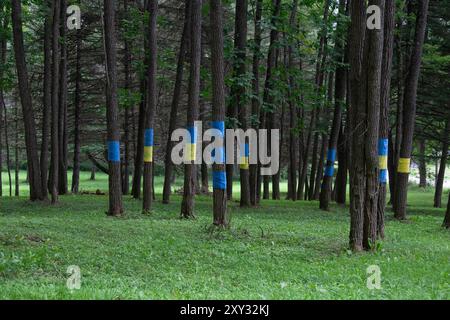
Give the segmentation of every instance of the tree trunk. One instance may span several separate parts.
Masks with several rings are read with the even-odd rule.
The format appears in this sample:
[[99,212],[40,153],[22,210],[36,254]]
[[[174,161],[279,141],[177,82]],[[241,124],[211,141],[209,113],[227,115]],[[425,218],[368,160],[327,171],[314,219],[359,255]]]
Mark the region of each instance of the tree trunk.
[[201,18],[202,0],[192,0],[190,4],[191,8],[190,17],[190,32],[191,36],[190,49],[190,72],[188,94],[187,127],[191,134],[191,153],[189,159],[191,163],[185,165],[185,171],[183,197],[181,208],[181,217],[187,219],[194,217],[194,197],[196,193],[196,189],[195,180],[197,180],[197,168],[195,164],[197,147],[197,128],[195,123],[199,117],[200,78],[201,57],[202,16]]
[[347,131],[342,122],[337,146],[338,160],[338,169],[336,177],[335,188],[335,199],[336,203],[342,205],[346,205],[347,195],[348,169],[348,153],[349,149],[348,146]]
[[[384,164],[380,168],[380,181],[378,201],[377,236],[382,239],[384,238],[384,221],[386,202],[387,189],[388,163],[389,155],[393,151],[389,152],[389,141],[393,141],[389,137],[389,115],[391,91],[391,79],[393,52],[395,23],[395,1],[385,1],[384,31],[383,58],[381,69],[381,74],[385,77],[385,81],[381,81],[380,110],[379,146],[384,150],[379,150],[380,164]],[[382,147],[388,146],[387,150]]]
[[51,1],[45,1],[48,12],[48,14],[45,19],[44,32],[44,67],[43,102],[42,136],[40,161],[41,175],[42,189],[44,197],[48,198],[48,189],[47,185],[48,181],[49,151],[49,139],[50,117],[52,98],[51,92],[52,88],[52,22],[53,18],[52,15],[53,9],[52,11],[53,6]]
[[147,73],[148,75],[148,86],[147,91],[148,91],[146,112],[145,125],[144,162],[144,174],[143,197],[143,212],[148,213],[151,211],[153,202],[153,177],[154,129],[154,121],[157,103],[157,89],[156,85],[157,65],[157,24],[158,4],[158,0],[149,0],[148,7],[147,9],[150,17],[148,35],[148,48],[149,60]]
[[113,216],[121,216],[123,212],[121,181],[120,146],[120,128],[118,116],[119,112],[118,108],[117,85],[116,41],[115,18],[115,0],[104,0],[104,32],[107,85],[107,112],[108,157],[109,171],[109,206],[108,215]]
[[[252,69],[253,76],[252,85],[253,92],[252,105],[252,115],[254,119],[259,119],[260,109],[260,103],[259,99],[260,89],[260,83],[259,79],[260,75],[259,69],[260,61],[261,48],[262,34],[261,22],[262,14],[262,0],[256,0],[255,16],[254,37],[254,45]],[[256,206],[258,203],[258,194],[257,190],[259,186],[258,181],[259,172],[258,171],[258,164],[251,164],[250,167],[249,179],[250,187],[250,201],[253,206]],[[255,121],[252,124],[252,128],[259,130],[260,124]]]
[[58,193],[61,195],[65,195],[68,191],[67,168],[67,152],[68,154],[67,145],[68,147],[67,138],[67,79],[68,75],[67,66],[67,49],[66,26],[66,16],[67,4],[66,0],[61,0],[61,9],[60,18],[61,16],[60,33],[62,41],[60,46],[61,50],[60,61],[60,76],[59,80],[60,84],[59,97],[58,127],[59,141],[59,167],[58,172],[59,176],[58,181]]
[[449,229],[450,229],[450,191],[449,194],[449,198],[447,206],[447,209],[443,225],[444,228]]
[[421,138],[419,142],[419,178],[420,176],[419,183],[419,188],[426,188],[427,184],[427,173],[426,154],[425,156],[426,148],[426,143],[425,139]]
[[[339,63],[336,69],[335,90],[335,105],[332,126],[328,146],[328,154],[324,180],[323,181],[320,197],[320,209],[327,211],[329,208],[329,204],[331,199],[332,183],[334,175],[334,169],[338,145],[342,124],[342,119],[343,107],[345,106],[346,86],[346,69],[342,64],[344,60],[345,41],[346,40],[339,35],[345,30],[342,25],[342,23],[338,23],[337,30],[336,32],[338,36],[336,41],[335,50],[337,54],[336,61]],[[339,5],[339,14],[341,15],[345,14],[346,6],[346,0],[340,0]],[[340,190],[339,196],[342,201],[342,190]],[[341,158],[339,158],[339,167],[341,167]]]
[[81,98],[81,83],[82,79],[81,66],[81,51],[82,39],[81,30],[77,30],[76,41],[76,63],[75,86],[75,97],[74,106],[75,110],[74,115],[74,151],[73,166],[72,187],[71,189],[72,193],[77,194],[79,191],[80,169],[80,157],[81,147],[80,133]]
[[[224,59],[223,55],[224,51],[223,36],[223,9],[221,0],[210,0],[210,29],[211,61],[212,83],[212,88],[213,94],[212,105],[213,123],[215,128],[224,131],[225,125],[225,95],[224,72]],[[215,226],[224,227],[229,227],[230,220],[227,212],[226,181],[226,171],[225,164],[219,163],[213,164],[214,187],[213,204],[213,221]]]
[[53,7],[52,36],[52,75],[51,106],[51,152],[50,173],[48,187],[51,194],[52,205],[58,202],[58,190],[59,168],[59,121],[59,115],[60,107],[59,109],[60,60],[60,24],[61,0],[55,0]]
[[442,205],[441,200],[442,199],[443,187],[445,178],[445,174],[447,163],[447,159],[449,151],[450,137],[450,119],[446,120],[446,124],[443,135],[442,150],[440,162],[439,169],[436,181],[434,200],[434,207],[439,209]]
[[395,212],[395,218],[401,220],[406,220],[406,212],[409,174],[410,170],[410,162],[415,124],[417,95],[418,81],[420,72],[424,40],[427,22],[429,0],[420,0],[418,4],[418,15],[417,17],[414,46],[411,56],[409,69],[405,86],[405,92],[403,112],[403,123],[402,142],[400,150],[400,158],[397,173],[395,186],[396,190],[395,195],[396,199]]
[[[274,86],[273,75],[277,60],[277,45],[279,33],[278,29],[278,20],[281,10],[281,0],[273,0],[273,11],[271,20],[270,45],[267,60],[266,76],[264,93],[263,104],[272,106],[274,104],[275,100],[273,93]],[[266,129],[269,130],[275,129],[275,109],[266,112]],[[269,199],[269,177],[264,175],[264,199]],[[277,181],[276,174],[272,178],[273,183],[272,188],[274,198],[278,198]],[[271,148],[271,134],[269,134],[268,149],[269,151]],[[274,157],[279,155],[270,155]]]
[[[241,79],[245,77],[247,72],[246,66],[247,34],[247,18],[248,4],[247,0],[236,0],[235,36],[235,54],[237,62],[235,64],[234,69],[235,76],[237,79]],[[240,145],[241,151],[241,155],[237,155],[240,159],[245,158],[246,163],[240,165],[240,185],[241,189],[240,194],[240,207],[249,207],[251,204],[250,198],[249,163],[249,153],[246,152],[250,150],[245,141],[244,146]],[[248,117],[247,107],[248,109],[248,102],[245,84],[237,84],[234,90],[233,104],[237,107],[240,126],[245,132],[249,126],[247,119]]]
[[[130,185],[129,181],[130,177],[130,161],[131,155],[130,146],[131,142],[130,137],[130,111],[133,112],[134,106],[132,105],[126,105],[124,113],[124,128],[123,126],[124,134],[124,158],[122,180],[122,191],[124,195],[128,195],[130,191]],[[124,84],[124,88],[129,96],[132,84],[130,71],[131,63],[131,57],[129,41],[125,35],[124,40],[124,75],[125,79]],[[124,16],[128,19],[128,0],[123,0],[124,10]]]
[[366,187],[365,182],[364,148],[365,118],[366,107],[365,98],[363,64],[365,31],[366,29],[366,6],[364,2],[360,1],[351,1],[351,20],[349,38],[349,47],[353,49],[349,51],[350,74],[350,94],[349,127],[351,139],[350,162],[350,216],[351,220],[350,233],[350,248],[354,251],[363,251],[363,243],[364,208]]
[[174,166],[171,157],[173,145],[171,138],[172,133],[176,129],[178,112],[178,108],[181,96],[184,68],[187,53],[187,49],[190,36],[190,1],[186,1],[184,23],[182,36],[180,42],[180,47],[178,57],[176,76],[170,114],[169,123],[168,137],[166,145],[165,166],[165,174],[163,192],[163,204],[167,204],[170,202],[171,188],[171,183],[173,176],[173,170]]
[[145,76],[141,79],[140,88],[141,98],[139,110],[138,122],[139,122],[138,126],[137,143],[135,151],[135,158],[133,179],[132,186],[132,194],[134,199],[140,199],[141,193],[141,189],[142,171],[144,160],[144,143],[145,111],[147,103],[147,83],[146,78]]
[[33,108],[26,61],[23,37],[22,22],[22,14],[21,1],[17,0],[11,0],[14,47],[18,81],[19,85],[19,89],[22,105],[25,134],[25,140],[27,155],[27,161],[30,172],[30,199],[33,201],[44,199],[44,194],[42,190],[42,186],[36,132],[36,127]]
[[[364,235],[363,245],[366,250],[373,250],[377,240],[378,226],[378,197],[380,184],[379,173],[380,168],[379,151],[378,153],[379,142],[381,95],[381,84],[383,56],[384,34],[383,30],[367,30],[367,54],[368,58],[367,65],[367,121],[365,143],[366,184],[366,190],[364,208]],[[371,0],[368,5],[377,5],[384,13],[385,0]]]

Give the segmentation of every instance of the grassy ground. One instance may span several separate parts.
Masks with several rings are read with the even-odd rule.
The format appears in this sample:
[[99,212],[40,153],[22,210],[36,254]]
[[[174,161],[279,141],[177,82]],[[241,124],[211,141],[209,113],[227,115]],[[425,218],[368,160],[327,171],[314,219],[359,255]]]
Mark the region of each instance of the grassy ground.
[[[240,210],[237,203],[230,203],[233,227],[231,231],[211,233],[207,230],[211,220],[211,198],[201,197],[196,200],[197,221],[178,220],[180,197],[175,196],[171,205],[165,206],[157,202],[152,216],[140,215],[141,203],[127,197],[125,201],[126,217],[122,219],[106,218],[107,197],[103,196],[65,196],[57,207],[29,203],[26,198],[26,184],[21,184],[23,195],[20,199],[2,198],[0,208],[0,299],[167,299],[432,299],[450,299],[450,233],[440,228],[445,210],[432,209],[432,192],[412,190],[410,194],[410,221],[406,223],[394,221],[389,213],[386,229],[387,236],[380,249],[375,253],[350,254],[347,249],[347,237],[349,225],[348,209],[334,207],[328,214],[319,211],[315,202],[263,202],[260,209]],[[66,288],[67,268],[71,265],[79,265],[82,275],[82,288],[72,292]],[[382,272],[382,290],[367,290],[367,267],[378,264]],[[84,174],[81,183],[84,190],[106,190],[106,177],[99,174],[96,182],[88,181],[89,174]]]

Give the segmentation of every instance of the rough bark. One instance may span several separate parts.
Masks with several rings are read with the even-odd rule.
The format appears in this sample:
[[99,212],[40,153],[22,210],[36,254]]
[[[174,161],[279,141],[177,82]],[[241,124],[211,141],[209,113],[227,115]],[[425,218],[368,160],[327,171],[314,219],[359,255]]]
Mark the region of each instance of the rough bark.
[[[190,49],[190,70],[188,94],[187,128],[194,127],[199,117],[200,78],[201,58],[201,51],[202,19],[201,14],[202,0],[192,0],[190,4],[190,32],[191,36]],[[194,197],[196,193],[196,188],[195,181],[197,178],[197,167],[191,160],[191,163],[185,165],[184,185],[183,192],[183,198],[181,208],[181,217],[186,219],[194,217]]]
[[[337,151],[339,138],[342,125],[342,115],[345,104],[346,90],[346,70],[343,64],[344,60],[345,38],[341,35],[344,29],[342,25],[342,22],[338,21],[337,31],[337,38],[335,46],[335,50],[337,54],[336,60],[338,64],[336,69],[335,90],[334,92],[335,100],[333,120],[328,145],[328,149]],[[329,205],[331,198],[332,185],[333,177],[330,175],[325,175],[322,186],[320,197],[320,209],[327,211],[329,209]],[[341,15],[345,14],[346,0],[340,0],[339,5],[339,14]],[[334,167],[335,163],[332,159],[327,159],[327,167]],[[341,166],[341,160],[339,157],[339,166]]]
[[36,127],[32,102],[29,80],[25,55],[22,25],[22,13],[21,2],[18,0],[11,0],[11,6],[14,46],[15,57],[20,96],[22,104],[22,108],[25,136],[25,140],[27,155],[27,160],[30,176],[29,182],[30,188],[30,199],[33,201],[45,199],[42,189],[41,175],[38,154],[38,149],[36,133]]
[[[221,0],[210,0],[210,31],[211,61],[212,83],[212,89],[213,93],[212,106],[213,121],[225,122],[225,94],[224,71],[224,59],[223,55],[224,51],[223,41],[223,10]],[[227,210],[227,203],[226,190],[220,189],[214,186],[213,203],[213,222],[215,226],[222,227],[228,227],[230,222]],[[213,170],[216,172],[226,172],[225,164],[213,164]]]
[[351,220],[350,231],[350,248],[354,251],[363,251],[363,245],[364,204],[366,188],[365,189],[364,140],[366,103],[364,95],[365,93],[363,67],[364,45],[366,25],[366,5],[361,1],[351,1],[351,20],[349,36],[349,47],[353,49],[349,51],[350,73],[350,90],[349,129],[352,133],[351,138],[350,163],[350,216]]
[[[275,129],[275,118],[276,110],[274,104],[275,98],[272,92],[274,85],[274,70],[277,60],[277,44],[279,35],[278,26],[278,17],[280,16],[281,8],[281,0],[273,0],[273,11],[271,20],[270,45],[267,59],[266,76],[263,100],[263,104],[270,108],[266,113],[266,129],[269,130]],[[274,199],[279,199],[279,190],[277,187],[277,178],[274,174],[272,181],[272,190]],[[269,177],[264,175],[264,199],[269,199]],[[271,144],[271,136],[269,133],[268,150],[271,150],[270,142]]]
[[74,113],[74,144],[73,167],[72,184],[71,191],[75,194],[79,192],[80,168],[80,163],[81,143],[80,136],[81,132],[80,128],[81,124],[80,122],[81,108],[81,83],[82,79],[81,66],[81,52],[82,38],[81,31],[77,29],[76,42],[76,61],[75,84],[75,90]]
[[[124,113],[124,122],[123,126],[124,136],[123,135],[124,143],[123,170],[122,175],[122,191],[124,195],[128,195],[130,190],[130,181],[129,183],[130,175],[130,163],[131,155],[130,124],[131,116],[129,114],[133,112],[134,106],[130,105],[126,105]],[[132,82],[131,77],[131,57],[129,40],[125,36],[124,43],[124,55],[123,59],[124,69],[124,88],[128,94],[131,89]],[[128,17],[128,0],[123,0],[124,14],[127,19]]]
[[46,1],[46,8],[48,11],[45,21],[44,28],[44,67],[43,100],[42,136],[41,141],[41,151],[40,160],[41,174],[42,188],[45,199],[48,197],[48,191],[47,184],[48,180],[49,152],[49,139],[50,117],[51,105],[52,97],[51,95],[52,85],[52,20],[53,6],[51,1]]
[[[235,36],[235,52],[237,61],[234,67],[235,69],[235,77],[240,78],[245,77],[247,72],[246,63],[247,53],[246,55],[247,45],[247,18],[248,4],[247,0],[236,0]],[[248,117],[248,102],[246,95],[247,88],[243,85],[238,85],[235,90],[235,94],[233,99],[238,111],[238,116],[241,128],[245,131],[249,128]],[[245,168],[241,167],[240,172],[240,184],[241,188],[240,195],[240,207],[248,207],[251,205],[250,196],[249,168]]]
[[[387,139],[391,141],[389,133],[389,115],[391,91],[391,78],[394,41],[395,19],[395,1],[385,1],[384,31],[383,56],[381,69],[381,73],[385,80],[381,82],[380,109],[380,118],[379,139]],[[386,182],[380,182],[378,201],[377,235],[380,239],[384,238],[384,220],[386,203],[387,187]],[[388,158],[392,151],[390,145],[388,148]]]
[[66,20],[67,0],[61,0],[61,8],[60,18],[61,16],[60,31],[61,42],[60,46],[61,50],[60,55],[60,76],[59,80],[60,84],[59,93],[59,101],[58,124],[59,145],[58,150],[59,154],[58,158],[59,162],[59,167],[58,172],[59,176],[58,181],[58,193],[61,195],[65,195],[68,191],[67,168],[68,163],[67,158],[68,151],[67,148],[68,145],[67,140],[67,89],[68,76],[67,63],[67,50],[66,27]]
[[[364,206],[364,238],[363,245],[366,250],[374,249],[374,246],[377,240],[378,224],[378,198],[380,182],[379,181],[379,163],[380,165],[378,150],[379,140],[381,96],[381,85],[384,38],[384,27],[381,31],[376,29],[367,31],[368,58],[367,65],[367,121],[365,143],[366,186],[366,190]],[[371,0],[368,5],[377,5],[384,12],[385,0]]]
[[51,196],[51,201],[53,205],[58,202],[58,190],[59,168],[59,111],[59,94],[60,84],[59,80],[60,74],[60,14],[61,0],[55,0],[53,7],[52,36],[52,78],[51,101],[51,153],[50,172],[48,186]]
[[[261,26],[262,10],[262,0],[257,0],[256,2],[254,28],[254,46],[252,66],[253,79],[252,82],[252,90],[253,94],[252,103],[252,115],[255,119],[259,119],[260,107],[260,102],[259,98],[260,90],[260,83],[259,79],[260,75],[259,69],[261,52],[262,30]],[[258,183],[258,164],[251,164],[250,167],[249,179],[250,187],[250,202],[255,207],[258,203],[258,194],[257,190],[259,186]],[[260,124],[255,121],[250,125],[255,129],[259,129]]]
[[[403,119],[402,142],[400,150],[400,158],[407,159],[411,158],[413,138],[415,126],[416,107],[417,97],[418,81],[420,73],[423,47],[427,22],[428,12],[429,0],[419,0],[418,5],[418,11],[416,25],[414,45],[411,55],[408,73],[406,80],[403,113]],[[406,210],[407,202],[409,173],[399,172],[397,169],[395,199],[396,203],[395,208],[395,218],[401,220],[406,220]]]
[[183,31],[180,42],[180,49],[179,49],[177,66],[175,82],[170,114],[169,123],[168,137],[166,145],[165,166],[165,172],[163,192],[163,204],[167,204],[170,202],[171,188],[172,183],[174,166],[172,162],[171,155],[173,144],[171,140],[171,136],[177,125],[178,107],[180,102],[183,78],[184,68],[187,53],[187,49],[190,36],[190,1],[186,1]]
[[[118,108],[117,85],[117,69],[116,46],[115,11],[116,0],[104,0],[104,31],[105,53],[106,60],[107,92],[107,134],[109,143],[113,141],[120,142],[120,128],[118,116],[119,112]],[[108,215],[113,216],[121,216],[123,212],[122,194],[121,185],[121,166],[119,157],[118,161],[112,159],[108,159],[109,169],[109,206]]]
[[[157,64],[157,24],[158,4],[158,0],[150,0],[147,9],[149,12],[148,43],[148,48],[149,60],[147,72],[147,78],[148,84],[147,89],[148,93],[145,120],[145,128],[146,130],[154,128],[154,122],[157,103],[157,88],[156,84]],[[151,211],[153,202],[153,160],[150,162],[145,160],[144,167],[143,200],[143,212],[147,213]]]

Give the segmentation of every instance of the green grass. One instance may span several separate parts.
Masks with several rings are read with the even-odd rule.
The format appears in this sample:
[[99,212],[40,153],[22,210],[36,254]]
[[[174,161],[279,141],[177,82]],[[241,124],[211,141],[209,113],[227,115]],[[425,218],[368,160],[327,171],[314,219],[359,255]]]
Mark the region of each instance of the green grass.
[[[230,204],[233,226],[231,230],[212,234],[207,230],[212,220],[210,197],[199,197],[196,201],[197,220],[185,221],[179,219],[180,196],[174,196],[171,204],[166,206],[156,202],[152,216],[141,215],[141,202],[125,197],[126,217],[119,219],[106,217],[107,196],[64,196],[57,207],[27,202],[26,185],[22,184],[22,197],[18,199],[2,198],[0,208],[0,299],[438,299],[450,299],[450,233],[440,228],[445,210],[432,208],[432,192],[412,190],[410,196],[410,220],[406,223],[396,222],[388,213],[386,230],[387,236],[380,249],[374,253],[351,254],[347,249],[349,222],[348,209],[335,207],[329,213],[319,212],[317,202],[265,201],[260,208],[241,210],[236,202]],[[366,288],[367,269],[371,264],[380,266],[382,273],[382,290],[372,291]],[[81,267],[82,289],[72,292],[65,287],[68,276],[66,270],[71,264]],[[106,190],[106,176],[98,174],[98,181],[90,182],[88,174],[83,174],[81,184],[84,190]],[[157,179],[157,185],[161,186],[163,180]]]

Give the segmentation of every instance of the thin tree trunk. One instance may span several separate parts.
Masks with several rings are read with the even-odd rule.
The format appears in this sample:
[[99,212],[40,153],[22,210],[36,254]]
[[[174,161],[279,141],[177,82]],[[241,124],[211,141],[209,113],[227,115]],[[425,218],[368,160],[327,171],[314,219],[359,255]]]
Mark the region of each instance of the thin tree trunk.
[[[213,99],[212,108],[213,120],[215,128],[224,130],[225,126],[225,94],[224,71],[224,63],[223,16],[222,0],[210,0],[210,29],[211,61],[212,83]],[[228,227],[230,222],[227,210],[226,183],[226,169],[224,164],[216,163],[213,166],[214,183],[213,206],[213,222],[215,226],[224,227]]]
[[426,143],[425,139],[421,138],[419,142],[419,188],[426,188],[427,184],[427,168],[425,152],[426,152]]
[[16,100],[15,102],[15,146],[14,144],[15,150],[15,196],[19,198],[20,192],[20,183],[19,179],[20,169],[19,148],[19,127],[18,125],[19,121],[18,116],[19,112]]
[[188,44],[190,36],[190,1],[186,1],[184,23],[182,36],[180,42],[180,47],[178,57],[176,76],[170,114],[169,123],[168,137],[166,145],[165,166],[165,174],[163,192],[163,204],[167,204],[170,202],[171,188],[172,183],[174,166],[171,158],[171,154],[173,147],[173,143],[171,139],[171,135],[176,128],[178,115],[178,108],[181,96],[183,76]]
[[81,143],[80,136],[81,132],[80,128],[81,104],[81,83],[82,79],[81,66],[81,53],[82,37],[81,30],[77,30],[76,39],[76,64],[75,87],[75,99],[74,103],[75,107],[74,118],[74,151],[73,166],[72,187],[71,189],[72,193],[76,194],[79,192],[80,170],[80,163]]
[[[259,99],[260,89],[260,83],[259,79],[260,75],[259,69],[261,52],[262,30],[261,26],[262,10],[262,0],[256,0],[254,28],[254,46],[252,68],[253,77],[252,86],[253,95],[252,102],[252,115],[254,119],[259,119],[260,109],[260,103]],[[249,179],[250,187],[250,202],[255,207],[258,203],[258,193],[257,189],[261,187],[258,182],[259,171],[258,173],[259,164],[251,164],[250,167]],[[256,129],[260,129],[260,124],[255,121],[252,124],[252,128]]]
[[445,178],[445,174],[447,163],[447,159],[449,151],[450,137],[450,120],[447,120],[443,135],[442,150],[440,162],[439,169],[436,181],[434,200],[434,207],[439,209],[442,205],[442,200],[443,187]]
[[[235,47],[237,63],[235,65],[235,76],[239,79],[245,77],[247,72],[246,66],[247,34],[247,18],[248,4],[247,0],[236,0],[235,38]],[[247,131],[249,124],[247,119],[248,117],[248,102],[245,85],[237,85],[234,93],[233,102],[236,106],[238,111],[238,116],[241,128],[245,131]],[[241,189],[240,194],[240,207],[249,207],[251,204],[250,198],[249,163],[246,163],[240,166],[240,185]],[[241,147],[241,152],[243,152],[239,157],[244,157],[248,162],[250,155],[246,153],[251,149],[244,146],[248,143],[245,141],[245,145]]]
[[65,195],[68,191],[67,168],[67,152],[68,154],[67,145],[67,80],[68,74],[67,67],[67,49],[66,26],[66,16],[67,4],[66,0],[61,0],[61,11],[60,16],[61,18],[60,31],[62,42],[60,46],[61,50],[60,61],[60,80],[58,121],[59,143],[59,167],[58,172],[59,176],[58,181],[58,191],[60,195]]
[[[122,191],[124,195],[128,195],[130,191],[130,168],[129,170],[131,156],[130,152],[130,143],[131,145],[130,136],[130,112],[133,113],[134,106],[130,105],[126,105],[124,115],[124,158],[122,180]],[[129,96],[132,84],[131,81],[130,66],[131,68],[131,58],[129,41],[125,35],[124,44],[124,73],[125,81],[124,88]],[[128,0],[123,0],[124,12],[126,19],[128,19]]]
[[419,0],[418,7],[418,15],[417,17],[414,46],[411,56],[409,70],[405,86],[405,94],[403,112],[403,122],[402,142],[400,150],[400,160],[398,167],[395,186],[396,190],[395,195],[396,199],[395,212],[395,218],[401,220],[406,220],[406,211],[408,190],[408,184],[410,168],[409,167],[412,150],[413,137],[415,126],[416,109],[418,82],[420,72],[424,40],[427,22],[429,0]]
[[142,171],[144,160],[144,147],[145,115],[145,111],[147,103],[147,81],[145,75],[141,80],[140,87],[141,99],[139,109],[138,124],[137,143],[135,151],[135,156],[134,171],[132,185],[132,194],[134,199],[140,199],[141,194]]
[[[336,69],[335,90],[335,104],[334,113],[330,137],[328,144],[328,153],[325,176],[322,185],[320,197],[320,209],[327,211],[329,209],[329,205],[331,198],[332,182],[334,174],[334,169],[340,134],[342,126],[342,115],[345,104],[346,88],[346,70],[342,63],[344,61],[345,39],[340,34],[345,30],[341,23],[338,22],[337,30],[336,32],[338,36],[336,41],[335,50],[337,54],[336,61],[339,63]],[[341,15],[345,14],[346,8],[346,0],[340,0],[339,5],[339,14]],[[340,200],[342,200],[342,192],[340,189]],[[341,160],[339,157],[339,167],[341,167]]]
[[144,152],[144,174],[143,197],[143,212],[147,213],[151,212],[153,201],[153,156],[154,122],[157,103],[157,90],[156,86],[157,64],[157,24],[158,4],[158,0],[149,0],[148,7],[147,9],[149,14],[148,45],[149,62],[147,71],[148,77],[148,84],[147,91],[148,91],[146,112],[145,125],[145,135],[146,139],[144,147],[148,152]]
[[52,36],[52,69],[51,112],[51,152],[50,173],[48,187],[51,194],[51,198],[52,204],[56,204],[58,201],[58,195],[59,163],[59,146],[60,148],[59,139],[59,115],[60,107],[59,109],[60,69],[60,24],[61,0],[55,0],[53,7]]
[[109,206],[108,215],[113,216],[121,216],[123,212],[121,181],[120,146],[120,127],[118,117],[117,76],[116,45],[115,14],[115,0],[104,0],[104,32],[107,85],[107,112],[108,153],[109,175]]
[[346,132],[346,128],[344,128],[344,124],[342,122],[337,146],[338,160],[339,165],[336,177],[335,186],[335,200],[337,204],[344,205],[346,204],[347,196],[348,169],[348,141]]
[[27,161],[30,172],[30,199],[33,201],[40,200],[44,200],[44,195],[42,189],[40,166],[39,162],[36,129],[31,93],[26,62],[22,26],[22,13],[21,2],[18,0],[12,0],[11,5],[14,45],[15,56],[19,89],[22,105],[25,134],[25,141],[27,153]]
[[52,98],[51,92],[52,88],[52,20],[53,6],[51,1],[46,1],[46,5],[48,13],[45,19],[44,32],[44,69],[43,108],[42,131],[41,152],[40,159],[42,190],[45,198],[48,198],[48,188],[47,186],[48,182],[49,150],[49,139],[50,117]]
[[[201,46],[202,24],[201,10],[202,8],[202,0],[192,0],[190,4],[191,5],[190,20],[190,32],[191,36],[190,51],[190,71],[188,95],[187,126],[191,134],[191,145],[197,146],[197,129],[195,123],[199,117],[200,78],[201,58]],[[194,197],[196,193],[196,189],[195,180],[197,180],[197,166],[193,163],[196,159],[196,147],[191,149],[191,163],[185,165],[185,170],[183,198],[181,208],[181,217],[187,219],[194,217]]]
[[[384,238],[384,229],[385,213],[387,190],[388,165],[389,161],[389,154],[393,154],[389,149],[389,141],[393,141],[389,137],[389,115],[391,91],[391,80],[393,53],[394,41],[395,19],[395,1],[385,1],[384,31],[383,56],[381,69],[381,73],[385,80],[381,82],[380,104],[380,117],[379,140],[379,155],[380,159],[379,163],[383,165],[380,168],[380,181],[378,201],[377,236],[382,239]],[[384,148],[388,146],[387,150]]]
[[[270,45],[267,60],[267,64],[265,85],[263,103],[267,105],[273,105],[275,101],[275,98],[273,94],[274,83],[273,78],[277,60],[277,44],[279,35],[278,26],[278,21],[281,11],[281,0],[273,0],[273,11],[271,20]],[[266,112],[266,129],[269,130],[275,129],[275,109]],[[277,187],[277,178],[275,174],[272,178],[272,190],[274,198],[279,198],[279,193]],[[264,175],[264,199],[269,199],[269,177]],[[271,150],[271,134],[269,134],[268,150]],[[270,155],[274,157],[279,155]]]
[[447,206],[447,209],[445,217],[443,224],[443,227],[447,229],[450,229],[450,191],[449,193],[449,198]]

